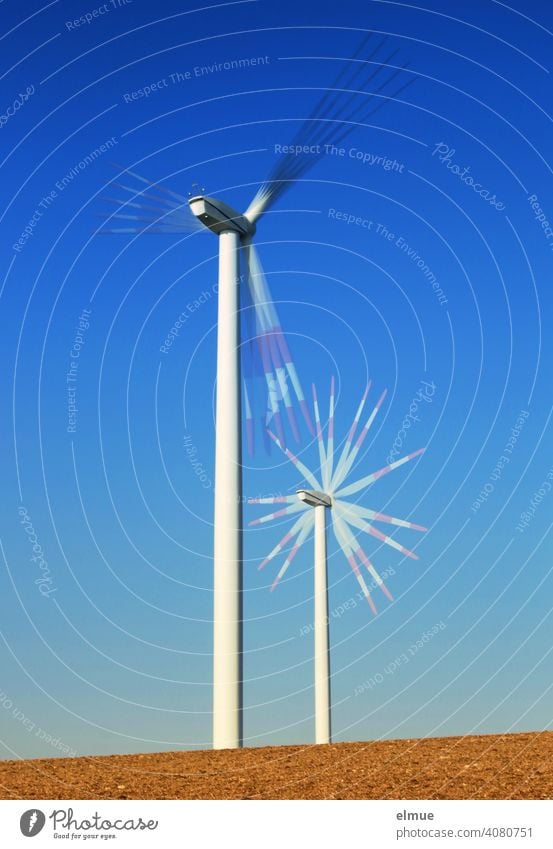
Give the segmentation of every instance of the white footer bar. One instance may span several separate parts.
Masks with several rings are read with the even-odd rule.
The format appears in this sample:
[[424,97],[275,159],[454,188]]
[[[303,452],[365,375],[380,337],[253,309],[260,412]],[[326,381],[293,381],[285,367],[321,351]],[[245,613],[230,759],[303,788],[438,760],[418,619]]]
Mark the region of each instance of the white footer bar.
[[44,800],[30,801],[0,801],[0,823],[1,845],[9,847],[29,846],[29,838],[37,837],[37,847],[74,844],[126,846],[177,847],[214,847],[230,843],[244,849],[277,849],[315,845],[322,847],[350,846],[371,849],[387,849],[391,847],[452,847],[474,849],[497,846],[506,849],[550,849],[553,845],[553,801],[217,801],[60,801]]

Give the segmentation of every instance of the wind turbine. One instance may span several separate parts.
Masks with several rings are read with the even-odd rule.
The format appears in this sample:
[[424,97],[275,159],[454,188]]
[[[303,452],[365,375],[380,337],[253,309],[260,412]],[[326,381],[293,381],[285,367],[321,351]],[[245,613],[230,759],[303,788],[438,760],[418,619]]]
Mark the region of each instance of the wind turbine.
[[359,583],[364,597],[376,615],[376,607],[359,565],[364,565],[377,587],[392,601],[392,596],[358,541],[355,532],[367,533],[411,558],[418,559],[417,555],[374,526],[373,522],[384,523],[425,532],[425,527],[372,510],[347,500],[348,497],[364,490],[382,477],[423,453],[424,449],[420,449],[384,467],[349,484],[345,485],[363,443],[385,398],[386,390],[381,395],[354,443],[355,436],[370,388],[370,382],[362,398],[347,436],[338,462],[334,469],[334,380],[332,377],[326,446],[324,440],[315,386],[313,384],[313,398],[319,456],[319,478],[271,433],[271,437],[282,450],[312,489],[298,489],[295,495],[249,499],[250,504],[285,503],[285,507],[252,521],[249,525],[258,525],[295,514],[300,514],[290,529],[259,566],[263,568],[293,541],[291,548],[271,587],[271,592],[282,579],[300,548],[314,529],[314,644],[315,742],[319,744],[331,742],[331,709],[327,559],[326,535],[327,513],[330,513],[334,535]]
[[[398,50],[383,56],[381,52],[389,40],[384,36],[364,59],[362,55],[365,47],[374,37],[369,32],[352,58],[353,69],[346,63],[295,136],[290,147],[293,152],[281,156],[243,215],[218,198],[200,195],[188,199],[127,169],[123,169],[141,184],[140,192],[119,182],[117,186],[132,195],[131,199],[113,199],[119,209],[110,217],[126,221],[126,225],[106,232],[182,233],[199,223],[219,237],[219,264],[214,535],[214,617],[213,748],[229,748],[242,746],[242,516],[240,320],[240,253],[245,260],[249,291],[256,314],[258,352],[267,385],[269,413],[278,435],[278,445],[285,446],[284,428],[279,403],[283,402],[293,435],[299,439],[288,379],[308,427],[312,429],[308,407],[252,240],[260,217],[318,161],[325,145],[340,143],[386,103],[398,96],[414,80],[410,79],[391,91],[390,87],[407,66],[390,65]],[[245,394],[248,445],[253,428],[249,397]],[[305,153],[316,148],[318,156]],[[389,67],[395,70],[381,78]],[[193,216],[187,215],[187,205]]]

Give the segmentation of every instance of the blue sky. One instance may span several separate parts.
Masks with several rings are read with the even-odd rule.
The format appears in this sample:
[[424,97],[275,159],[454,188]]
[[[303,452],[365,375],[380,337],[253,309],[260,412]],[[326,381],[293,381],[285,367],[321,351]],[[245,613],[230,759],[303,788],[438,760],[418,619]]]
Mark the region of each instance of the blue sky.
[[[426,445],[424,457],[376,483],[361,502],[430,527],[422,537],[405,530],[395,536],[420,555],[416,563],[379,544],[367,546],[396,600],[378,599],[377,618],[357,598],[357,583],[331,538],[329,570],[335,740],[543,730],[550,721],[552,556],[551,344],[553,239],[545,228],[553,219],[550,68],[552,15],[545,3],[447,2],[339,4],[244,2],[197,7],[168,0],[161,9],[144,2],[25,4],[2,4],[2,238],[1,257],[2,432],[0,757],[13,758],[210,746],[213,463],[217,241],[210,235],[96,235],[118,162],[185,195],[201,187],[243,210],[276,161],[275,145],[287,144],[368,30],[388,34],[418,80],[343,143],[344,155],[325,155],[258,224],[257,246],[305,388],[315,381],[324,407],[332,374],[337,380],[336,434],[345,436],[369,376],[373,401],[386,386],[389,392],[359,464],[360,475],[382,467],[424,382],[434,385],[431,402],[418,401],[417,420],[401,438],[406,452]],[[308,543],[275,593],[267,591],[280,564],[258,573],[257,565],[285,532],[286,524],[245,532],[245,737],[248,745],[312,742],[312,575]],[[301,482],[286,460],[261,452],[245,460],[244,495],[291,492]],[[317,452],[304,427],[298,451],[308,466],[316,465]],[[159,349],[183,310],[188,316],[168,354]],[[67,374],[74,363],[76,415],[69,421]],[[250,66],[225,71],[218,63],[256,58]],[[375,156],[398,162],[394,171],[373,163]],[[246,523],[260,515],[259,507],[245,506]],[[440,301],[429,279],[430,272],[444,294]]]

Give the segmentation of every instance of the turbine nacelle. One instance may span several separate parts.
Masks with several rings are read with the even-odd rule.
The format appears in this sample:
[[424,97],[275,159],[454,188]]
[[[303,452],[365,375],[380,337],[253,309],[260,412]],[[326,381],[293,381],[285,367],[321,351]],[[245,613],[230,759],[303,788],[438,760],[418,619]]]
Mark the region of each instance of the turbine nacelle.
[[330,508],[332,505],[332,500],[330,496],[323,492],[315,490],[297,490],[296,493],[299,499],[310,506],[314,507],[321,506]]
[[219,199],[206,196],[196,196],[189,199],[188,203],[192,214],[207,228],[218,235],[226,231],[237,232],[241,238],[251,237],[255,232],[255,226],[246,217],[229,206]]

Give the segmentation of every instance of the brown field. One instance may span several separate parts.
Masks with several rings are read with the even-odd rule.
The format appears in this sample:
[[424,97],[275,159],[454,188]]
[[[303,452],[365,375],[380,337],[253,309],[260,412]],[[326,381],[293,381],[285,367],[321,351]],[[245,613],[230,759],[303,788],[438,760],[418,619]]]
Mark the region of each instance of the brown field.
[[334,744],[326,746],[300,746],[255,748],[239,750],[180,752],[116,756],[44,759],[21,761],[0,761],[0,796],[6,799],[393,799],[545,799],[553,798],[553,732]]

